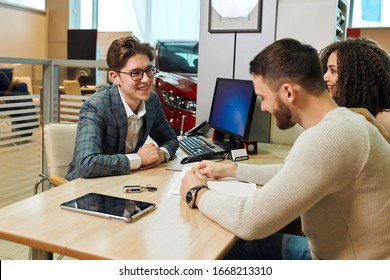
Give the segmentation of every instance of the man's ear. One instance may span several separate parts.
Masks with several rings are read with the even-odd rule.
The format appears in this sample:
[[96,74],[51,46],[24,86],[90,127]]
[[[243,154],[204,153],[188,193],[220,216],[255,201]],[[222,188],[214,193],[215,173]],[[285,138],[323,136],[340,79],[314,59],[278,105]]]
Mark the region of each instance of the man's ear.
[[287,83],[286,83],[282,85],[282,94],[286,101],[290,103],[291,103],[295,100],[296,94],[296,92],[294,88],[291,84]]
[[120,83],[119,76],[117,72],[115,71],[109,71],[109,75],[111,79],[113,82],[114,83],[117,85],[121,84]]

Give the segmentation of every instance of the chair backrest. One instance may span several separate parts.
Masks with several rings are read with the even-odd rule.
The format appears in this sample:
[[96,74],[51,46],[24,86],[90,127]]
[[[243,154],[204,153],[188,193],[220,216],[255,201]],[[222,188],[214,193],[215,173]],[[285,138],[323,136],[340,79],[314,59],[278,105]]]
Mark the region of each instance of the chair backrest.
[[51,176],[55,175],[59,176],[64,177],[67,173],[68,166],[72,159],[74,151],[76,136],[77,127],[77,123],[52,123],[44,126],[44,144],[49,175]]
[[76,80],[65,80],[63,81],[64,89],[65,94],[70,95],[81,95],[81,90],[79,82]]
[[20,77],[14,76],[13,79],[14,82],[21,83],[25,83],[27,84],[27,88],[30,94],[33,94],[32,80],[31,77],[26,76],[24,77]]

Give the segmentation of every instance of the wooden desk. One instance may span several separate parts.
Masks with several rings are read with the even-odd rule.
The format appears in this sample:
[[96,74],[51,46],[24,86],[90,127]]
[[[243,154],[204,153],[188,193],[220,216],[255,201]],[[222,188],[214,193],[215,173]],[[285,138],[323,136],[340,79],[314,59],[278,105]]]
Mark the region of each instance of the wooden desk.
[[[183,200],[177,197],[168,197],[167,193],[171,182],[178,176],[178,172],[165,170],[166,164],[154,169],[134,172],[130,175],[89,179],[78,179],[56,188],[44,192],[19,202],[0,208],[0,238],[30,246],[40,250],[54,252],[80,259],[149,259],[153,260],[166,259],[221,259],[237,239],[233,234],[207,218],[197,210],[190,209]],[[157,204],[157,209],[133,223],[125,223],[121,221],[102,218],[61,209],[59,205],[64,202],[89,192],[96,192],[121,197],[153,202]],[[253,156],[246,163],[280,163],[289,151],[289,147],[269,144],[259,144],[259,155]],[[122,187],[127,184],[151,184],[158,187],[158,191],[133,194],[126,194],[122,192]]]

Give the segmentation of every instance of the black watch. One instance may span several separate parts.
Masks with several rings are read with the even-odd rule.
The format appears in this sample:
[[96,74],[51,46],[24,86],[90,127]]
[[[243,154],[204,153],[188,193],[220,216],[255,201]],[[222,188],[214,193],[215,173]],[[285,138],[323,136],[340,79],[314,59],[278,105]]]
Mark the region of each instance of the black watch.
[[186,197],[186,201],[189,207],[193,208],[196,206],[194,205],[196,200],[198,191],[204,188],[207,188],[208,190],[208,187],[203,185],[199,185],[192,188],[187,192]]

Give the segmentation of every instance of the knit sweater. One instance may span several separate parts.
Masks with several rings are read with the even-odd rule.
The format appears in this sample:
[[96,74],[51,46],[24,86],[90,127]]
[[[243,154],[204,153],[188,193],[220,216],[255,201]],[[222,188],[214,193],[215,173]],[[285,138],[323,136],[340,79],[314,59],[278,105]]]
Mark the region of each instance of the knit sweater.
[[258,165],[238,164],[237,179],[262,185],[252,197],[243,197],[231,196],[213,191],[208,191],[203,194],[199,202],[199,208],[204,214],[241,238],[246,240],[261,239],[281,229],[297,217],[301,215],[303,230],[308,239],[312,257],[316,259],[390,259],[390,146],[378,132],[378,130],[361,116],[352,112],[345,108],[338,108],[331,111],[315,126],[306,130],[298,137],[285,160],[284,165]]

